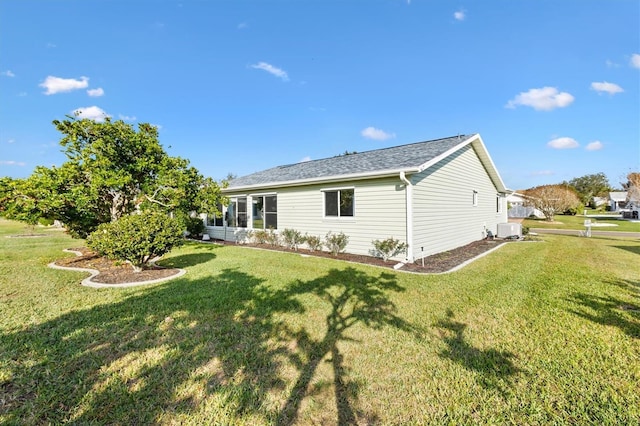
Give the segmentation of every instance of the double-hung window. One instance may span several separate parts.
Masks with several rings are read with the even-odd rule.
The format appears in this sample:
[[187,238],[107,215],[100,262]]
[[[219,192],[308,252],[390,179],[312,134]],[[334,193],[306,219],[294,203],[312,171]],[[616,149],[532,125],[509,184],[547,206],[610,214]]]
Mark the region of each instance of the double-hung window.
[[324,203],[325,217],[354,217],[354,189],[338,189],[334,190],[324,190]]

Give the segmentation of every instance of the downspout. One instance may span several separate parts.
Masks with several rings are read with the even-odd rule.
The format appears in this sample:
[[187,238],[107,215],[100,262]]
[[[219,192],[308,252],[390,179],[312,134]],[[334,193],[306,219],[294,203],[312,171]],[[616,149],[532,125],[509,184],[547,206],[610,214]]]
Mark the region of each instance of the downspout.
[[413,249],[413,210],[412,191],[413,187],[412,183],[408,180],[404,171],[401,171],[399,176],[401,180],[405,183],[406,193],[406,231],[407,249],[406,258],[407,262],[414,262]]

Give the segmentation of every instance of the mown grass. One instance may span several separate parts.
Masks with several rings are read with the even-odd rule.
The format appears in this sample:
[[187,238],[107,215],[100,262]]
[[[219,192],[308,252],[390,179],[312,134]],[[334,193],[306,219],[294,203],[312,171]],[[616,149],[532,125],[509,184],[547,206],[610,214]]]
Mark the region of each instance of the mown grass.
[[433,276],[411,275],[330,260],[237,247],[190,243],[167,256],[163,263],[189,270],[181,279],[139,288],[95,290],[78,285],[86,274],[48,269],[45,264],[64,255],[60,250],[79,244],[56,230],[40,238],[4,238],[22,231],[20,225],[0,221],[0,423],[41,424],[77,423],[120,424],[446,424],[637,424],[640,419],[640,244],[639,240],[545,235],[542,242],[509,244],[453,274]]
[[597,227],[597,225],[591,229],[595,230],[629,232],[640,232],[640,222],[635,222],[619,219],[619,216],[606,217],[609,215],[584,216],[580,215],[573,216],[569,215],[556,215],[551,223],[548,222],[543,219],[524,219],[522,223],[526,226],[533,228],[567,229],[578,230],[585,230],[584,221],[587,219],[591,220],[592,224],[599,224],[616,225],[614,226],[607,226]]

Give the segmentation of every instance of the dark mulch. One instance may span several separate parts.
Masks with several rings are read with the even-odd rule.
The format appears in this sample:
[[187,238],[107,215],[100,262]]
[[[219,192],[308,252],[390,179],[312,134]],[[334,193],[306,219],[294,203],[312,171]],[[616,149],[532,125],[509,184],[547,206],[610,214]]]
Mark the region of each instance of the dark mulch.
[[[467,261],[483,253],[496,247],[507,240],[479,240],[455,249],[430,256],[424,258],[424,267],[422,264],[422,260],[402,266],[399,270],[420,273],[439,273],[446,272]],[[280,246],[274,246],[267,244],[243,244],[244,246],[279,251],[296,253],[313,256],[336,259],[393,269],[393,267],[399,263],[396,261],[389,261],[385,262],[380,258],[371,256],[343,253],[334,256],[330,253],[322,251],[310,251],[306,249],[300,249],[296,251]],[[211,241],[216,244],[227,245],[236,245],[232,242],[220,241]]]
[[[94,282],[109,284],[120,284],[158,279],[171,276],[177,274],[179,270],[152,266],[140,272],[135,272],[131,265],[111,260],[97,255],[86,248],[75,248],[71,250],[82,252],[81,256],[62,259],[55,262],[58,266],[89,268],[100,271],[99,275],[93,278]],[[415,263],[403,265],[399,270],[419,273],[439,273],[446,272],[463,263],[499,245],[503,241],[495,240],[480,240],[453,250],[426,257],[422,266],[422,259]],[[342,253],[335,256],[327,252],[317,251],[312,252],[305,249],[299,249],[296,253],[300,254],[334,259],[382,267],[392,269],[399,262],[393,261],[384,262],[382,259],[370,256]],[[262,244],[247,244],[243,246],[287,252],[295,252],[284,247]],[[235,243],[219,241],[211,241],[210,243],[230,245]]]
[[179,269],[165,268],[155,265],[149,265],[148,268],[136,273],[130,264],[116,261],[100,256],[86,248],[73,248],[72,250],[83,254],[80,256],[61,259],[55,262],[56,265],[67,267],[88,268],[97,270],[101,273],[92,279],[93,282],[107,284],[123,284],[127,283],[148,281],[172,276],[179,273]]

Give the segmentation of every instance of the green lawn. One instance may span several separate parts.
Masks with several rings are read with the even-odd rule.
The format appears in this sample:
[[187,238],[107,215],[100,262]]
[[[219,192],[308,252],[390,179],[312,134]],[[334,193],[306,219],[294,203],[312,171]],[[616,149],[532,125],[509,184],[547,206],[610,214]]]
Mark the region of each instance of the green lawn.
[[0,220],[0,424],[60,424],[291,424],[638,424],[640,413],[640,240],[543,235],[542,241],[509,243],[452,275],[420,276],[335,261],[239,247],[190,243],[167,256],[163,263],[188,269],[186,275],[176,280],[139,288],[95,290],[78,285],[86,274],[46,268],[47,263],[66,255],[61,249],[79,245],[59,231],[42,231],[46,236],[35,238],[4,238],[22,232],[22,225]]
[[640,222],[632,222],[628,220],[622,220],[615,216],[608,218],[604,217],[607,215],[593,216],[586,216],[578,215],[574,216],[566,215],[555,215],[553,223],[549,223],[542,219],[525,219],[522,226],[527,226],[531,228],[541,228],[564,229],[585,230],[584,222],[586,218],[595,224],[608,224],[617,226],[604,226],[600,227],[594,226],[591,230],[615,231],[636,232],[640,232]]

